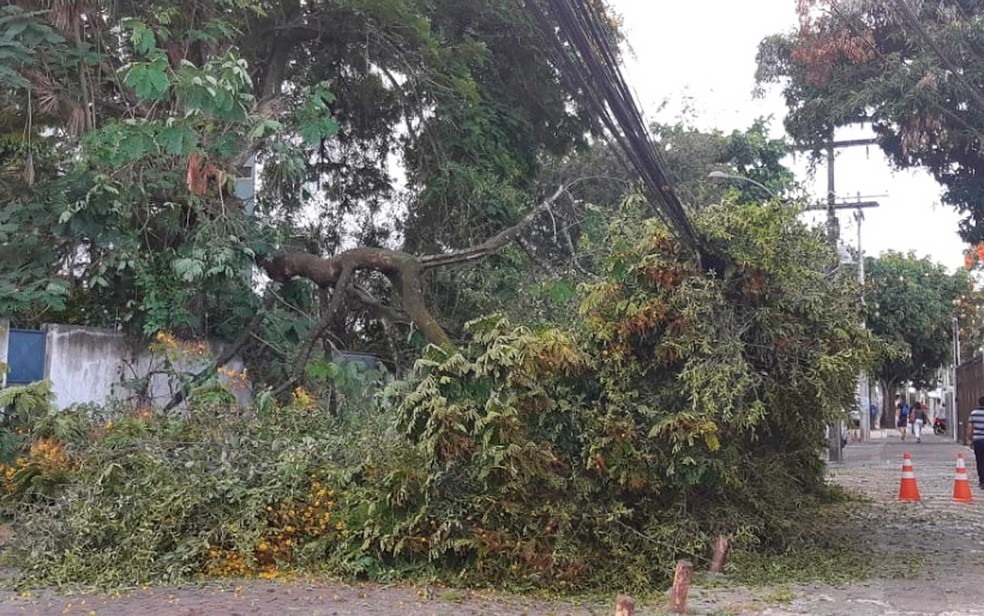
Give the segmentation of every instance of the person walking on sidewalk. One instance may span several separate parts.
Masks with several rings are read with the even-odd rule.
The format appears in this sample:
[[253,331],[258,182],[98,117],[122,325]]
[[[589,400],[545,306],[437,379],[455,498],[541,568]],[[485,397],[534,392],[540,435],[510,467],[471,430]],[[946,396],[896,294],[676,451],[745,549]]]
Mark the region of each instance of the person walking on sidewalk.
[[902,440],[904,442],[908,425],[908,418],[910,411],[909,407],[900,396],[897,400],[896,405],[896,413],[895,418],[897,427],[899,431]]
[[984,490],[984,395],[978,399],[978,406],[969,414],[965,436],[965,444],[973,446],[980,488]]
[[913,410],[911,413],[913,421],[913,434],[915,435],[917,443],[921,443],[921,435],[923,427],[928,423],[928,417],[925,404],[915,401]]

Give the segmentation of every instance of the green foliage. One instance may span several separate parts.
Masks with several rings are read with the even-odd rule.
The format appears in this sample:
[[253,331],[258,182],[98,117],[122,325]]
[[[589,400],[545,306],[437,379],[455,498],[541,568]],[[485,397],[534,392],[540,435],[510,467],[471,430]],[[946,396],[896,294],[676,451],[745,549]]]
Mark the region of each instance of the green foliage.
[[332,117],[330,105],[336,101],[335,97],[323,83],[313,87],[307,95],[307,99],[298,115],[300,122],[300,135],[304,142],[310,145],[320,145],[323,139],[333,136],[338,132],[339,126],[337,121]]
[[[276,574],[278,567],[318,568],[327,541],[335,545],[345,525],[328,496],[334,492],[320,487],[330,469],[354,464],[373,437],[361,435],[381,430],[377,419],[346,406],[346,416],[358,415],[359,423],[349,425],[323,412],[300,406],[274,407],[243,417],[228,414],[227,407],[196,404],[187,419],[168,418],[145,412],[119,417],[114,421],[90,420],[89,429],[68,443],[75,459],[85,462],[68,466],[58,491],[41,501],[21,495],[7,503],[18,532],[9,556],[23,569],[23,584],[74,584],[114,587],[166,581],[189,581],[208,575]],[[316,525],[302,514],[316,511],[322,516]]]
[[[99,49],[114,49],[113,38],[126,32],[134,52],[121,42],[114,60],[97,53],[76,54],[54,44],[36,47],[34,59],[45,66],[28,75],[31,87],[10,85],[25,90],[3,117],[2,131],[14,126],[30,148],[0,150],[0,168],[5,172],[23,165],[24,172],[2,176],[11,183],[0,206],[0,247],[6,266],[0,276],[0,311],[32,323],[43,313],[46,319],[94,325],[131,325],[151,333],[162,328],[216,334],[201,318],[208,313],[212,323],[227,323],[254,299],[243,276],[252,255],[238,238],[250,228],[240,217],[224,215],[225,172],[218,166],[199,165],[209,174],[191,192],[188,171],[192,154],[206,160],[232,156],[232,145],[254,109],[251,80],[243,60],[227,50],[177,62],[164,50],[175,41],[159,21],[170,19],[166,11],[146,20],[126,16],[129,4],[108,15],[110,31],[101,31]],[[130,103],[123,113],[104,113],[101,99],[82,105],[65,93],[80,90],[91,99],[122,87],[132,88],[112,104]],[[173,272],[172,261],[190,258],[200,251],[213,256],[198,278]],[[30,16],[36,28],[64,27],[65,20],[78,18],[59,9]],[[100,108],[98,125],[83,108]],[[119,75],[105,74],[105,66],[121,66]],[[99,74],[109,81],[96,89],[92,84]],[[81,31],[96,37],[95,26]]]
[[48,412],[54,405],[54,395],[51,381],[43,380],[28,385],[12,386],[0,389],[0,407],[7,410],[6,417],[21,424],[27,423],[38,415]]
[[70,454],[65,450],[64,444],[82,438],[88,426],[89,418],[80,410],[60,411],[55,405],[51,381],[44,380],[28,385],[0,389],[0,409],[4,410],[0,427],[0,494],[19,502],[32,503],[49,499],[60,493],[62,487],[72,479]]
[[[889,345],[892,351],[881,360],[876,376],[890,389],[911,380],[916,387],[935,387],[939,367],[951,361],[952,345],[952,320],[960,311],[962,326],[970,337],[979,329],[974,326],[979,320],[974,282],[965,269],[952,274],[940,265],[914,255],[889,252],[879,257],[866,259],[866,280],[865,295],[868,327]],[[969,347],[973,348],[973,338],[968,338]]]
[[141,62],[133,64],[127,72],[123,81],[129,86],[133,88],[138,98],[149,101],[154,101],[163,99],[167,93],[170,85],[167,73],[168,64],[165,56],[160,52],[154,59],[148,62]]
[[29,83],[20,72],[24,69],[36,65],[39,58],[38,51],[61,43],[65,40],[49,26],[38,19],[40,13],[26,12],[21,7],[8,5],[0,8],[0,83],[19,88],[27,87]]
[[[654,135],[664,151],[664,158],[680,193],[696,207],[718,202],[727,194],[733,194],[738,201],[753,203],[768,200],[774,195],[781,195],[789,199],[800,192],[793,172],[782,162],[789,150],[784,140],[769,138],[769,121],[759,118],[748,129],[725,134],[719,131],[700,131],[681,122],[671,125],[654,125]],[[757,182],[765,186],[766,190],[753,184],[739,180],[721,183],[707,180],[711,171],[723,171],[731,175]]]
[[[5,6],[0,18],[0,147],[0,311],[26,322],[44,320],[126,328],[149,335],[164,329],[192,336],[229,337],[245,324],[258,303],[249,278],[252,262],[280,246],[327,255],[353,245],[396,245],[394,232],[414,251],[467,244],[513,223],[530,202],[542,154],[564,152],[581,140],[587,126],[551,64],[552,52],[520,6],[510,0],[417,2],[386,0],[367,2],[223,1],[204,12],[196,1],[119,2],[93,22],[64,2],[36,14]],[[364,317],[337,325],[345,345],[393,346],[379,325]],[[233,181],[251,160],[264,174],[254,203],[242,203],[233,193]],[[254,352],[268,362],[280,361],[295,340],[273,338],[274,345]],[[408,180],[397,216],[389,205],[397,201],[392,162],[401,164]],[[293,326],[304,327],[311,306],[294,305]],[[461,323],[484,310],[470,305],[450,320]]]
[[2,422],[0,422],[0,463],[5,464],[12,463],[28,441],[29,429],[38,419],[51,416],[55,410],[51,381],[44,380],[27,385],[6,387],[0,390],[0,411],[2,411]]
[[399,466],[385,457],[371,457],[345,493],[369,504],[361,533],[373,562],[392,567],[433,562],[452,569],[459,580],[559,587],[633,587],[665,579],[675,558],[685,555],[701,561],[718,532],[733,535],[740,548],[782,553],[795,547],[806,519],[826,496],[821,458],[824,424],[851,405],[855,371],[871,359],[871,340],[859,326],[857,295],[848,281],[824,273],[819,264],[833,260],[821,237],[797,225],[788,208],[731,206],[712,209],[700,223],[743,270],[716,276],[701,272],[658,224],[628,220],[616,227],[605,280],[582,290],[582,318],[575,330],[515,328],[499,317],[472,322],[473,347],[463,355],[436,352],[419,362],[398,407],[400,429],[410,441],[424,468]]
[[921,167],[930,172],[944,188],[943,200],[965,215],[959,232],[970,243],[984,241],[984,199],[978,170],[984,162],[978,147],[984,115],[984,100],[979,93],[984,82],[984,63],[980,62],[981,38],[980,21],[984,7],[978,2],[947,3],[907,2],[914,18],[910,24],[897,3],[871,2],[843,3],[830,0],[811,0],[800,3],[800,27],[787,35],[773,35],[760,43],[758,78],[763,83],[781,83],[789,112],[784,124],[794,141],[821,149],[834,128],[862,124],[872,127],[885,154],[901,169]]
[[329,362],[321,358],[308,364],[305,370],[309,381],[315,389],[312,393],[334,410],[341,408],[358,408],[361,402],[373,396],[386,373],[383,368],[371,369],[357,361],[338,360]]
[[431,348],[408,379],[379,392],[374,376],[343,365],[315,361],[309,370],[332,414],[300,387],[286,408],[261,393],[248,413],[229,413],[224,401],[198,396],[183,419],[143,414],[92,425],[68,439],[68,477],[47,500],[13,499],[17,539],[10,554],[27,573],[23,583],[120,585],[221,575],[276,575],[294,569],[316,569],[380,579],[424,573],[464,584],[574,589],[648,587],[665,582],[677,557],[704,560],[718,534],[730,534],[739,552],[787,554],[803,546],[804,528],[816,528],[817,505],[831,499],[820,458],[824,424],[852,403],[854,376],[872,354],[871,340],[862,332],[852,280],[822,271],[835,259],[820,235],[801,226],[788,208],[728,204],[710,209],[698,220],[707,237],[730,256],[736,271],[706,272],[654,221],[641,221],[629,210],[612,226],[604,278],[576,289],[581,313],[565,327],[523,327],[495,315],[469,324],[473,342],[459,354]]
[[[672,124],[655,124],[651,126],[652,137],[658,144],[675,189],[687,205],[699,209],[727,198],[749,203],[762,202],[770,199],[769,191],[789,199],[798,196],[799,190],[792,170],[782,163],[789,149],[784,140],[769,138],[769,121],[757,118],[746,130],[736,130],[728,134],[715,130],[700,130],[685,119]],[[622,200],[634,180],[613,150],[603,143],[598,143],[574,155],[552,161],[547,170],[547,180],[554,183],[575,181],[570,190],[579,200],[600,206],[609,206]],[[740,180],[716,181],[707,177],[714,171],[752,180],[765,185],[768,190]]]

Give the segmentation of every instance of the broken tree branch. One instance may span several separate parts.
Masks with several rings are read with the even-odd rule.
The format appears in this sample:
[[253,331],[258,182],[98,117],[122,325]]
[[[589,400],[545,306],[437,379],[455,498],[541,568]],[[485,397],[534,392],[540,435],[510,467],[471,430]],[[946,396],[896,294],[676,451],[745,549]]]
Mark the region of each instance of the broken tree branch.
[[356,284],[352,284],[349,288],[351,298],[358,304],[362,306],[372,313],[378,318],[391,324],[412,324],[410,317],[403,311],[391,306],[385,304],[366,289]]
[[293,364],[289,378],[273,391],[274,395],[278,396],[295,384],[301,381],[303,373],[314,347],[315,343],[324,336],[344,303],[345,291],[352,279],[355,269],[347,263],[343,268],[331,297],[318,323],[308,334]]
[[[498,251],[519,238],[521,233],[542,213],[549,210],[566,191],[566,186],[561,186],[556,192],[527,213],[514,225],[501,231],[491,238],[474,246],[441,254],[416,256],[400,251],[370,247],[355,248],[330,257],[323,257],[309,253],[285,252],[257,260],[259,264],[274,281],[285,282],[295,277],[307,278],[320,287],[334,289],[333,301],[347,295],[356,297],[364,304],[379,311],[382,305],[369,294],[353,288],[350,282],[354,273],[363,270],[377,271],[388,279],[398,294],[404,312],[430,343],[446,349],[454,349],[455,345],[428,309],[422,293],[422,274],[429,269],[478,260]],[[389,308],[391,317],[399,313]]]

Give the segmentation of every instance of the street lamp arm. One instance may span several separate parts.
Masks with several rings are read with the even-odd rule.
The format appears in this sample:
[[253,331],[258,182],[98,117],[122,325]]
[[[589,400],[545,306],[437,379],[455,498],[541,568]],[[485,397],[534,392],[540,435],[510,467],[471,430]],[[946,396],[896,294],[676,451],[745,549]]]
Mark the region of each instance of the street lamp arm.
[[763,190],[773,199],[779,199],[778,195],[772,190],[763,184],[753,179],[741,176],[733,175],[720,171],[712,171],[706,176],[710,179],[720,181],[733,181],[749,183]]

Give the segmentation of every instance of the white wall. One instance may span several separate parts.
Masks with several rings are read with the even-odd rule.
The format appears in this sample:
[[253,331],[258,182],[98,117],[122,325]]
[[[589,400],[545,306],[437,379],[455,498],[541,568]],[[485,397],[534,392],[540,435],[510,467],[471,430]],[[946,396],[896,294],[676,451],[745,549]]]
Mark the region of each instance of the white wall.
[[[127,400],[135,397],[136,392],[123,386],[124,382],[144,377],[154,371],[162,371],[164,364],[161,357],[151,352],[144,343],[129,339],[122,333],[114,330],[50,324],[45,326],[46,338],[45,377],[52,381],[57,404],[61,409],[77,403],[105,404],[114,400]],[[164,373],[152,375],[148,394],[152,405],[164,405],[170,400],[178,385]],[[212,357],[207,356],[184,362],[177,367],[184,372],[196,373],[207,366]],[[225,367],[239,371],[243,370],[243,361],[234,358]],[[237,392],[237,398],[242,405],[248,402],[250,392]],[[216,354],[222,347],[214,344],[212,350]]]
[[46,338],[45,376],[52,381],[57,404],[63,408],[76,403],[90,403],[105,404],[109,399],[125,397],[126,393],[120,386],[121,381],[130,377],[128,366],[134,367],[138,374],[145,374],[148,366],[139,349],[133,348],[120,333],[110,330],[60,325],[46,325]]

